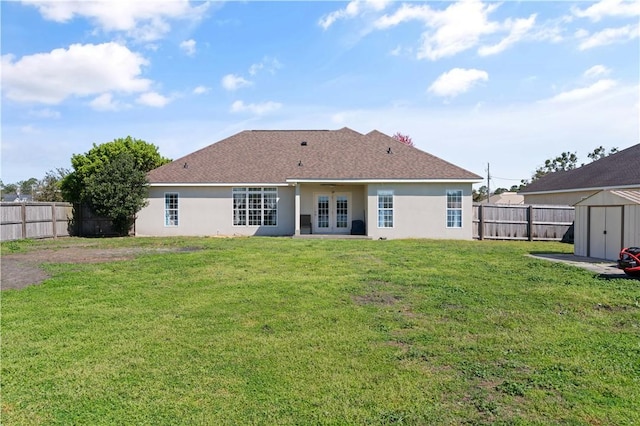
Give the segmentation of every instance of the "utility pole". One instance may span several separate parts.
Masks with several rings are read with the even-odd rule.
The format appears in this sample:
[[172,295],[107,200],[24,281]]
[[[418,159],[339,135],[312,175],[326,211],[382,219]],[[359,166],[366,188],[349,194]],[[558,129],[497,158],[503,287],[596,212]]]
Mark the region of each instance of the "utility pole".
[[490,163],[487,163],[487,204],[489,204],[489,199],[491,194],[490,187]]

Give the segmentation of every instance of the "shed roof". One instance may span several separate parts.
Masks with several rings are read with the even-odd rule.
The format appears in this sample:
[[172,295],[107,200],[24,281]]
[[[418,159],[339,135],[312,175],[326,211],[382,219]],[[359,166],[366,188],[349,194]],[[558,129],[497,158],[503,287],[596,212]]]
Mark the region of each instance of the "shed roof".
[[606,188],[627,187],[636,185],[640,186],[640,143],[631,147],[573,170],[550,173],[528,185],[518,193],[535,193],[564,192],[573,190]]
[[593,206],[628,205],[640,205],[640,191],[634,190],[608,190],[604,191],[600,191],[586,198],[575,204],[577,206]]
[[254,183],[283,183],[296,180],[431,179],[464,180],[477,181],[480,176],[418,149],[404,144],[376,130],[364,135],[348,128],[337,130],[262,130],[244,131],[199,150],[149,172],[148,177],[151,184]]

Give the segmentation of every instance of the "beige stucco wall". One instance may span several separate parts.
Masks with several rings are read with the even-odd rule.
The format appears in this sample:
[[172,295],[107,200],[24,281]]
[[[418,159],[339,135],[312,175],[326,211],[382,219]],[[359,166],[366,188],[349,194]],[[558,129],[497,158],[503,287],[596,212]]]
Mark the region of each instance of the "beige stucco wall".
[[[472,184],[454,184],[434,183],[432,184],[374,184],[368,185],[367,198],[367,225],[368,235],[374,239],[385,238],[389,239],[408,238],[465,239],[472,239]],[[378,190],[394,190],[394,228],[378,228],[377,215]],[[463,213],[462,220],[463,224],[462,228],[447,228],[446,205],[446,190],[463,190],[463,201],[462,205]]]
[[[351,193],[352,220],[364,220],[368,235],[374,239],[383,238],[391,239],[408,238],[472,239],[472,213],[471,184],[434,184],[383,184],[326,186],[307,184],[300,185],[300,214],[311,214],[315,224],[315,194],[322,192]],[[268,227],[232,226],[232,187],[151,187],[149,195],[149,205],[140,211],[136,223],[136,235],[145,236],[266,235],[293,235],[295,230],[295,187],[278,187],[278,227]],[[446,190],[463,190],[463,228],[446,228]],[[379,190],[394,190],[394,228],[378,228],[377,190]],[[179,226],[170,227],[164,226],[164,193],[179,193]]]
[[[136,221],[136,235],[143,236],[174,236],[253,235],[292,235],[294,231],[294,209],[295,193],[293,187],[278,187],[278,213],[277,226],[233,226],[232,217],[232,187],[151,187],[149,193],[149,205],[139,212]],[[164,197],[165,193],[179,193],[179,225],[171,227],[164,226]]]

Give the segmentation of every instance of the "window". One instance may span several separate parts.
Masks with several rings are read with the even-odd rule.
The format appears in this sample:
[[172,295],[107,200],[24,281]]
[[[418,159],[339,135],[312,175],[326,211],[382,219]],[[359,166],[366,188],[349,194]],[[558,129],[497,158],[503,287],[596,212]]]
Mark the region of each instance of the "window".
[[165,226],[178,226],[179,222],[179,214],[178,203],[179,197],[178,193],[165,193]]
[[233,226],[277,226],[277,188],[233,188]]
[[393,191],[389,190],[379,190],[378,193],[378,228],[393,228]]
[[447,228],[462,228],[462,190],[447,190]]

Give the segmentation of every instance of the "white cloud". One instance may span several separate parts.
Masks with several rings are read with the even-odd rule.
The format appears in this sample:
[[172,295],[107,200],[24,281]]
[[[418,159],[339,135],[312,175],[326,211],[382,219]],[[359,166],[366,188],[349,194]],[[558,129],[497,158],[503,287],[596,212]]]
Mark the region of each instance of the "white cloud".
[[24,3],[35,6],[44,18],[57,22],[65,23],[77,17],[87,18],[97,27],[106,32],[120,32],[139,41],[150,42],[161,38],[172,29],[168,20],[179,19],[196,21],[200,19],[209,7],[210,3],[205,2],[193,7],[188,0],[128,1],[120,1],[116,2],[103,0],[89,1],[80,0],[64,1],[38,0],[23,0]]
[[391,2],[388,0],[351,0],[344,9],[340,9],[323,16],[318,23],[322,28],[326,30],[338,20],[341,19],[347,19],[354,18],[368,11],[381,11]]
[[239,100],[232,103],[230,111],[234,113],[250,112],[256,115],[262,115],[273,112],[281,108],[282,104],[277,102],[269,101],[261,103],[255,104],[254,103],[246,104],[243,101]]
[[193,94],[199,95],[202,94],[206,93],[211,89],[205,86],[197,86],[197,87],[193,89]]
[[611,89],[617,84],[616,81],[608,79],[604,79],[598,81],[590,86],[582,88],[575,89],[561,93],[549,99],[548,102],[555,103],[574,102],[583,100],[594,97]]
[[140,55],[117,43],[112,42],[97,45],[89,44],[75,44],[66,49],[62,48],[46,53],[40,53],[23,57],[16,61],[12,55],[2,55],[2,82],[3,90],[8,98],[20,102],[33,102],[49,104],[57,104],[71,96],[90,96],[111,91],[129,93],[147,91],[152,80],[140,78],[143,66],[148,64],[147,60]]
[[234,91],[240,88],[250,86],[254,83],[243,78],[243,77],[232,74],[227,74],[221,79],[221,84],[223,88],[229,91]]
[[579,30],[576,34],[579,38],[585,38],[579,45],[579,50],[585,50],[596,47],[617,43],[625,42],[640,37],[640,25],[627,25],[627,26],[616,28],[608,28],[593,34],[594,35],[588,36],[588,32]]
[[593,21],[597,22],[606,17],[631,17],[640,15],[640,2],[636,1],[614,0],[601,0],[601,1],[592,5],[585,9],[572,8],[572,11],[575,16],[583,18],[588,18]]
[[608,75],[611,71],[612,70],[602,65],[595,65],[584,72],[584,77],[589,78],[593,78],[601,76]]
[[386,14],[379,18],[374,23],[374,27],[377,29],[387,29],[408,21],[417,20],[427,24],[431,23],[437,15],[438,11],[432,9],[427,5],[416,5],[404,3],[401,7],[397,9],[394,13],[390,15]]
[[451,4],[445,9],[441,10],[433,9],[428,5],[422,5],[404,4],[391,15],[385,15],[374,22],[374,27],[378,29],[386,29],[408,21],[417,20],[424,23],[427,29],[422,35],[421,46],[417,53],[418,59],[425,59],[436,60],[444,57],[451,56],[475,46],[479,43],[481,36],[495,33],[504,29],[505,25],[489,20],[489,14],[496,10],[499,4],[492,4],[486,5],[477,0],[470,0]]
[[43,109],[29,111],[29,116],[35,117],[37,118],[54,119],[58,119],[61,117],[61,113],[58,111],[47,108],[43,108]]
[[455,68],[440,75],[431,85],[428,90],[429,92],[433,93],[437,96],[450,97],[454,97],[471,89],[473,86],[482,81],[488,81],[488,72],[476,69],[467,69]]
[[278,60],[277,58],[273,58],[265,56],[261,62],[257,63],[251,65],[248,71],[251,76],[257,75],[258,71],[265,70],[271,74],[275,74],[278,69],[282,68],[282,64]]
[[589,32],[586,30],[582,28],[575,31],[574,35],[577,38],[584,38],[589,36]]
[[528,19],[518,19],[514,20],[508,19],[505,22],[505,27],[509,29],[509,35],[496,44],[491,46],[481,46],[478,51],[479,55],[484,56],[500,53],[523,38],[534,26],[537,14],[533,14]]
[[192,39],[190,39],[184,41],[180,43],[180,48],[189,56],[193,56],[196,52],[196,41]]
[[136,100],[137,103],[148,106],[160,108],[168,104],[171,100],[171,99],[160,94],[156,92],[148,92],[139,96]]
[[119,110],[123,106],[118,102],[113,100],[113,97],[111,93],[104,93],[92,100],[89,104],[92,108],[98,111],[115,111]]

